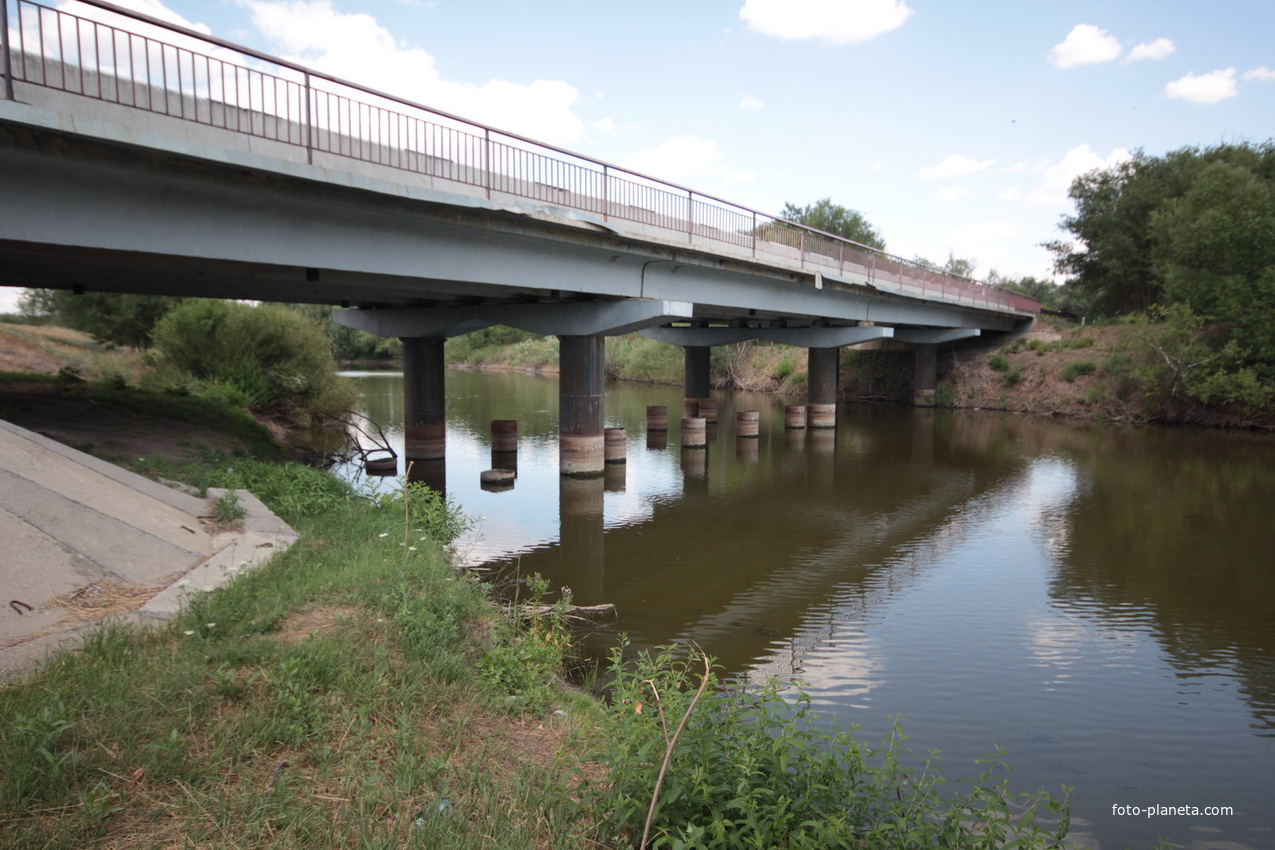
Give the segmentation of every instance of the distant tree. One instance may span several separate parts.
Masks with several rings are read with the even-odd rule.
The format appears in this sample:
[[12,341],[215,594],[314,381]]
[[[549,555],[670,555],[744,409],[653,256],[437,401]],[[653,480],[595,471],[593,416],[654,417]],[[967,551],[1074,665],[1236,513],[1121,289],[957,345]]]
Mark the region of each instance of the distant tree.
[[146,295],[92,291],[80,294],[65,290],[54,290],[48,301],[54,320],[64,325],[89,334],[98,341],[144,348],[150,347],[152,330],[158,321],[186,299],[174,296]]
[[791,203],[786,203],[780,215],[782,219],[801,224],[829,233],[881,250],[885,250],[885,243],[879,232],[860,212],[833,203],[830,198],[823,198],[812,204],[800,207]]
[[19,314],[28,322],[34,324],[48,321],[53,318],[55,311],[53,299],[54,291],[47,289],[28,288],[24,289],[17,302]]
[[912,262],[944,273],[968,278],[972,277],[977,267],[977,261],[973,259],[956,257],[953,251],[949,251],[948,259],[942,263],[936,263],[918,254],[913,257]]
[[994,269],[988,272],[987,283],[1005,289],[1020,293],[1039,302],[1043,308],[1053,310],[1069,310],[1064,304],[1064,289],[1051,281],[1030,276],[1015,278],[1000,273]]

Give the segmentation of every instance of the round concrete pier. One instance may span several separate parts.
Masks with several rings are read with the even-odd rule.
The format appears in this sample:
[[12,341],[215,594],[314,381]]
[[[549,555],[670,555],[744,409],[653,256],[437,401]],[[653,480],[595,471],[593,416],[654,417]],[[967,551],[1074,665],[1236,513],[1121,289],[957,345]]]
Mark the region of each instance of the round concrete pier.
[[699,416],[699,398],[686,397],[684,400],[684,417],[690,418]]
[[836,429],[836,404],[812,404],[808,404],[808,424],[811,429]]
[[756,439],[759,435],[760,415],[759,411],[746,410],[737,412],[736,420],[737,422],[737,437],[747,439]]
[[707,446],[706,423],[704,419],[699,417],[684,417],[681,421],[681,443],[684,448],[698,448]]
[[664,405],[652,405],[646,407],[647,417],[647,430],[650,432],[663,431],[667,431],[668,427],[668,408]]
[[791,430],[804,430],[807,425],[807,409],[805,405],[787,405],[785,408],[785,428]]
[[517,442],[517,420],[491,420],[492,452],[516,452],[518,447]]
[[620,427],[613,427],[604,429],[604,459],[606,464],[626,464],[627,436],[627,429]]

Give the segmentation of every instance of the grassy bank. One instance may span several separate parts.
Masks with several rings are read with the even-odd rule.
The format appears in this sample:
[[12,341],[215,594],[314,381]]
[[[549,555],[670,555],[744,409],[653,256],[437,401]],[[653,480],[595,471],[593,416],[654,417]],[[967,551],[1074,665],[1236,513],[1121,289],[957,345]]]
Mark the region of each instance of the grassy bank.
[[561,755],[593,749],[580,740],[596,730],[597,704],[559,687],[560,652],[546,625],[511,625],[490,603],[484,589],[449,567],[441,544],[459,529],[460,517],[434,494],[416,489],[372,503],[355,497],[327,475],[300,467],[214,457],[179,468],[151,460],[148,471],[204,484],[248,485],[303,534],[295,547],[220,591],[192,599],[180,621],[150,632],[102,629],[78,653],[61,656],[27,681],[0,690],[0,758],[5,766],[0,792],[4,845],[16,847],[384,847],[417,846],[476,847],[593,846],[568,787],[582,760]]

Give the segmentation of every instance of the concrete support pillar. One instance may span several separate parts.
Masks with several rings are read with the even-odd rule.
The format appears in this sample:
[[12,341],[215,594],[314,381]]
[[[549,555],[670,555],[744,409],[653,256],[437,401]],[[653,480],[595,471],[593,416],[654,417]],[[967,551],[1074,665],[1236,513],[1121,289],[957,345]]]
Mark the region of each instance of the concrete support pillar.
[[815,348],[808,348],[808,392],[809,428],[836,428],[836,409],[839,380],[839,348]]
[[932,407],[935,403],[934,399],[937,382],[937,344],[917,344],[915,355],[915,368],[913,384],[913,405],[920,407]]
[[710,366],[711,348],[707,346],[686,346],[684,350],[685,354],[685,397],[689,399],[707,399],[710,394]]
[[604,441],[604,336],[570,336],[559,336],[560,347],[560,471],[562,475],[577,477],[597,477],[603,474],[605,466]]
[[404,413],[405,455],[408,460],[442,460],[445,456],[446,421],[445,416],[445,368],[443,351],[444,339],[440,337],[402,337],[404,349]]

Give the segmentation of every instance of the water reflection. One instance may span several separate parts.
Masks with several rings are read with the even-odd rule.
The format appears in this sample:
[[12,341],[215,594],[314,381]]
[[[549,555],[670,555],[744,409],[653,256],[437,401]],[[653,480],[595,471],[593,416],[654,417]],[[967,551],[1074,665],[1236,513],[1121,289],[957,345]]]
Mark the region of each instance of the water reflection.
[[[1275,595],[1266,525],[1275,497],[1275,445],[1262,436],[1116,428],[994,415],[875,407],[845,408],[836,433],[784,431],[781,401],[767,396],[718,396],[720,424],[705,450],[682,450],[678,431],[646,433],[647,404],[680,405],[677,388],[614,388],[607,396],[607,425],[628,428],[628,463],[593,481],[562,480],[557,472],[556,381],[523,375],[449,374],[447,489],[473,516],[485,516],[478,535],[462,544],[471,562],[544,574],[554,587],[569,586],[580,604],[615,603],[623,629],[639,647],[696,639],[733,674],[800,676],[821,708],[877,737],[901,714],[918,749],[942,748],[953,775],[998,744],[1009,748],[1020,788],[1074,784],[1077,828],[1105,846],[1150,846],[1159,834],[1193,847],[1203,828],[1232,846],[1273,846],[1265,770],[1275,752],[1275,621],[1269,615]],[[1177,803],[1233,806],[1240,813],[1224,823],[1166,819],[1152,824],[1111,817],[1111,804]],[[478,486],[478,472],[498,465],[489,429],[492,419],[518,419],[517,487],[489,494]],[[397,378],[364,378],[372,418],[396,423]],[[759,438],[737,440],[732,427],[737,409],[762,410]],[[603,653],[612,636],[597,635],[587,645]]]

